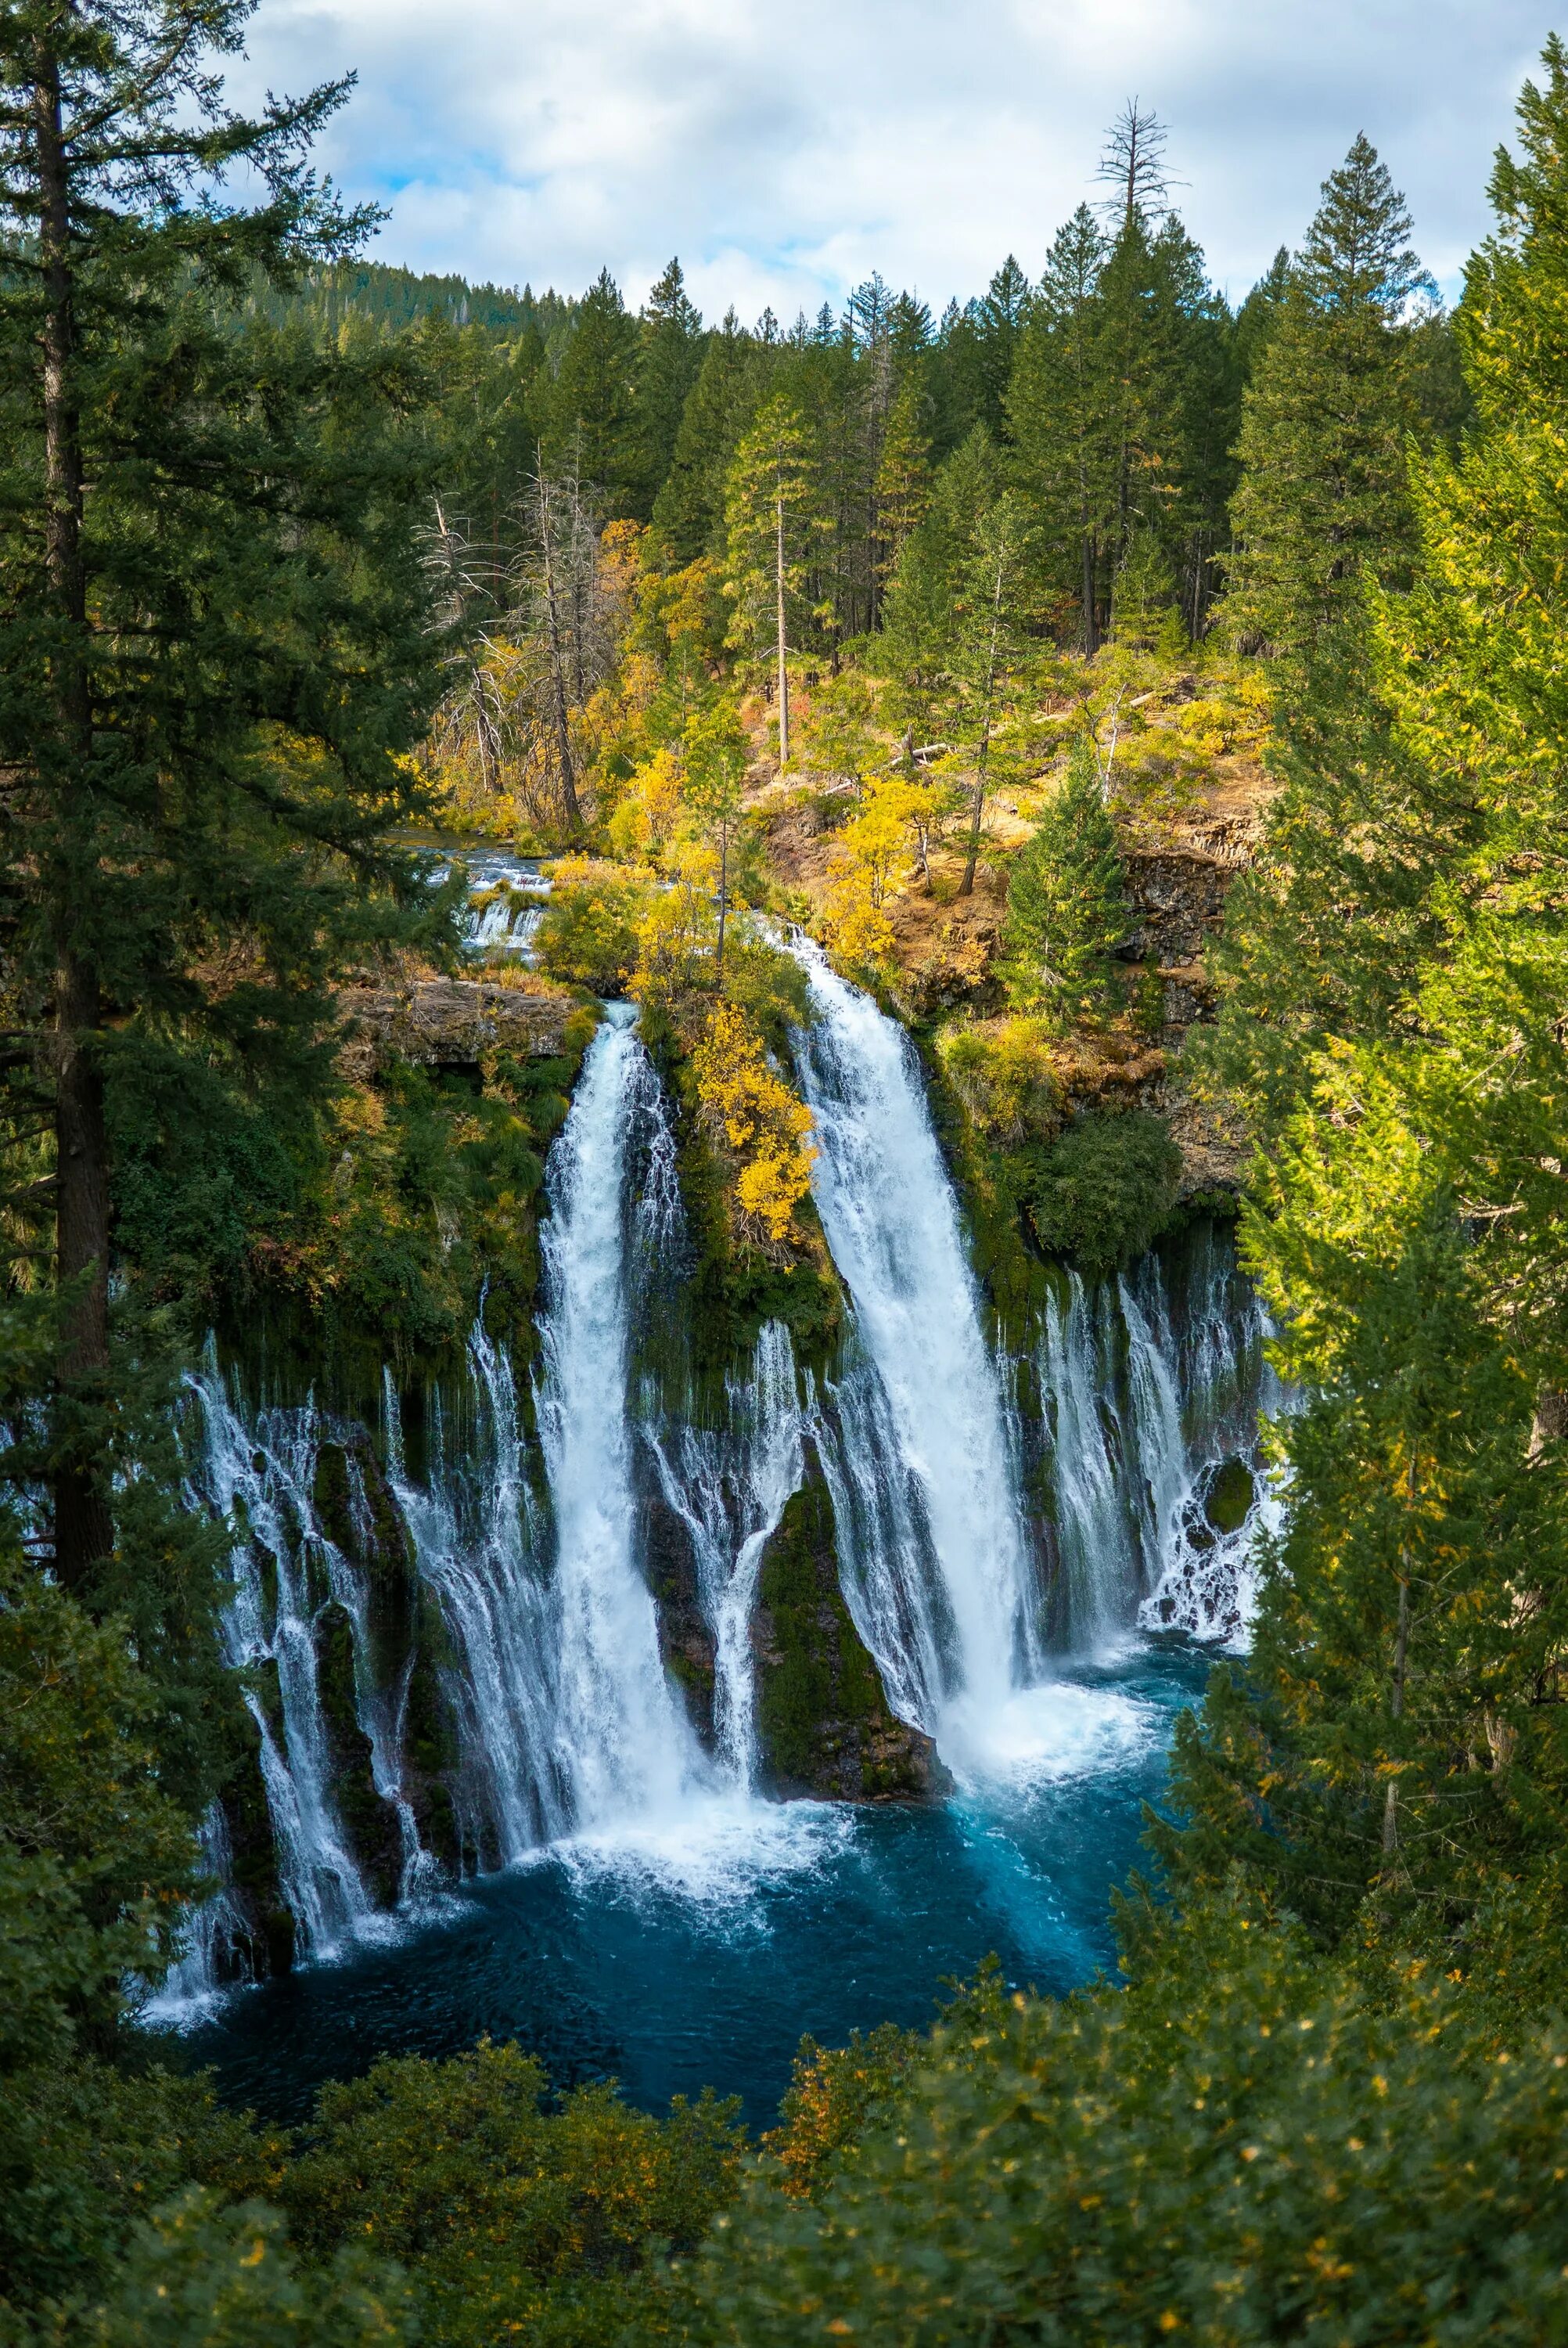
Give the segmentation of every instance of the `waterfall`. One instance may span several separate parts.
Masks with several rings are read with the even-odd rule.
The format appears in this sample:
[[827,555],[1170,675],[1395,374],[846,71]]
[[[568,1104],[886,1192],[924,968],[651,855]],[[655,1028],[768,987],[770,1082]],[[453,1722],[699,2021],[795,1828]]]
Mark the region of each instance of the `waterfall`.
[[1041,1344],[1040,1382],[1050,1431],[1054,1485],[1054,1521],[1061,1573],[1058,1631],[1069,1651],[1092,1652],[1126,1634],[1138,1599],[1138,1565],[1120,1470],[1121,1423],[1111,1383],[1112,1349],[1106,1291],[1091,1299],[1075,1271],[1065,1278],[1065,1302],[1054,1292],[1048,1300]]
[[1157,1255],[1091,1292],[1072,1272],[1048,1303],[1038,1363],[1054,1488],[1053,1521],[1061,1571],[1055,1629],[1069,1652],[1103,1654],[1123,1644],[1136,1630],[1176,1629],[1207,1641],[1235,1639],[1245,1628],[1250,1601],[1245,1559],[1256,1530],[1277,1516],[1278,1502],[1257,1468],[1256,1430],[1259,1413],[1278,1408],[1282,1399],[1262,1354],[1266,1327],[1258,1300],[1207,1231],[1169,1282]]
[[457,1806],[465,1845],[509,1864],[568,1828],[569,1801],[553,1754],[556,1644],[553,1600],[537,1562],[543,1531],[524,1468],[512,1367],[484,1330],[483,1310],[467,1344],[472,1416],[456,1457],[439,1396],[434,1403],[425,1482],[415,1485],[406,1469],[395,1387],[385,1371],[384,1412],[389,1479],[425,1584],[436,1594],[456,1666],[442,1674],[443,1692],[456,1719],[465,1769]]
[[752,1623],[763,1553],[804,1475],[804,1421],[793,1349],[787,1329],[774,1322],[761,1330],[750,1377],[727,1381],[727,1425],[715,1430],[682,1421],[671,1427],[648,1423],[644,1430],[665,1499],[687,1529],[696,1562],[700,1602],[715,1641],[714,1741],[719,1766],[732,1784],[745,1794],[754,1786],[757,1766]]
[[655,1603],[637,1565],[636,1508],[629,1410],[628,1139],[636,1112],[661,1115],[656,1078],[633,1030],[634,1007],[617,1004],[589,1047],[568,1118],[552,1149],[546,1175],[551,1212],[542,1232],[547,1305],[540,1325],[545,1366],[536,1400],[555,1526],[554,1595],[559,1621],[556,1755],[577,1828],[591,1831],[671,1814],[702,1774],[700,1750],[661,1661]]
[[[538,1362],[520,1398],[507,1353],[477,1319],[461,1383],[427,1397],[420,1440],[407,1445],[390,1370],[381,1417],[385,1489],[362,1434],[322,1422],[313,1404],[246,1414],[210,1359],[193,1380],[191,1501],[231,1525],[233,1587],[222,1632],[252,1720],[282,1894],[302,1959],[331,1958],[429,1896],[434,1869],[415,1816],[453,1818],[434,1838],[466,1872],[558,1849],[576,1864],[649,1864],[693,1890],[742,1889],[764,1866],[810,1858],[813,1814],[758,1803],[753,1627],[764,1553],[814,1453],[831,1500],[845,1601],[897,1714],[934,1735],[961,1775],[1050,1778],[1112,1749],[1137,1707],[1078,1668],[1148,1631],[1238,1640],[1248,1620],[1247,1545],[1280,1505],[1257,1471],[1256,1414],[1282,1403],[1261,1357],[1266,1323],[1226,1247],[1206,1231],[1104,1283],[1054,1275],[1032,1363],[998,1365],[908,1037],[800,940],[816,1019],[794,1045],[817,1147],[813,1189],[853,1310],[835,1369],[820,1389],[798,1371],[786,1328],[768,1323],[714,1412],[671,1408],[666,1343],[661,1383],[639,1371],[638,1332],[682,1326],[677,1293],[685,1241],[671,1118],[629,1005],[609,1006],[547,1162]],[[678,1521],[713,1653],[713,1753],[704,1753],[663,1658],[643,1519],[652,1504]],[[152,2010],[199,2007],[252,1928],[231,1889],[227,1822],[215,1809],[202,1833],[216,1894],[191,1918],[186,1952]],[[412,1689],[447,1722],[439,1782],[404,1761]],[[343,1477],[324,1529],[315,1498],[323,1444],[342,1447]],[[359,1808],[335,1781],[345,1725],[353,1735]],[[1040,1392],[1039,1424],[1013,1407],[1021,1378]],[[407,1614],[398,1641],[386,1640],[387,1590]]]
[[[189,1383],[205,1420],[206,1438],[195,1491],[200,1503],[236,1530],[231,1556],[235,1590],[222,1619],[227,1660],[237,1669],[250,1667],[241,1694],[257,1729],[261,1771],[278,1853],[280,1877],[303,1955],[330,1956],[368,1926],[374,1906],[340,1822],[332,1784],[331,1741],[319,1684],[314,1623],[323,1608],[356,1581],[354,1570],[317,1524],[313,1497],[318,1433],[315,1409],[261,1412],[254,1429],[246,1427],[210,1358],[206,1370]],[[364,1603],[350,1605],[357,1648],[363,1632]],[[275,1706],[262,1698],[268,1675],[276,1688]],[[374,1749],[376,1724],[361,1720]]]
[[190,1910],[183,1927],[183,1950],[141,2012],[151,2024],[186,2026],[211,2013],[220,1998],[222,1983],[249,1978],[247,1921],[231,1890],[232,1855],[226,1819],[220,1805],[212,1804],[204,1816],[198,1838],[204,1872],[217,1889]]
[[[900,1026],[832,971],[819,950],[803,939],[794,948],[806,969],[816,1021],[796,1039],[798,1074],[815,1121],[814,1190],[835,1262],[852,1295],[860,1341],[881,1392],[861,1399],[861,1420],[880,1419],[889,1486],[872,1510],[903,1558],[922,1548],[930,1569],[900,1575],[897,1601],[914,1636],[895,1653],[873,1648],[917,1725],[934,1732],[957,1702],[979,1724],[1038,1673],[1035,1596],[997,1367],[987,1346],[954,1198],[932,1129],[913,1046]],[[891,1574],[879,1570],[859,1578],[858,1596],[869,1627],[886,1639]]]

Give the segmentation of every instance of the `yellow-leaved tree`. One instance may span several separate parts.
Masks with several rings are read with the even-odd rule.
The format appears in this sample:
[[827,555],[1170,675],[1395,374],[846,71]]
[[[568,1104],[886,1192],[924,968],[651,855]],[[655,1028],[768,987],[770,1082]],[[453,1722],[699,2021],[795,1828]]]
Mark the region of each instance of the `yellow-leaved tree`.
[[845,827],[830,855],[825,919],[830,943],[842,959],[854,965],[874,964],[886,959],[894,945],[894,932],[886,910],[887,898],[917,869],[925,870],[925,844],[941,796],[938,787],[918,778],[895,773],[879,778],[867,788],[859,813]]
[[657,862],[663,857],[682,812],[682,780],[678,758],[670,748],[659,746],[633,772],[608,825],[610,843],[619,856]]
[[671,1010],[684,999],[715,984],[717,965],[719,858],[716,850],[701,839],[686,835],[673,839],[661,867],[667,884],[648,893],[636,929],[636,970],[630,991],[646,1007]]
[[815,1149],[810,1141],[811,1114],[769,1063],[762,1036],[744,1010],[722,1000],[715,1004],[691,1061],[702,1119],[712,1137],[739,1161],[733,1186],[741,1226],[746,1235],[778,1248],[792,1238],[794,1210],[808,1192]]

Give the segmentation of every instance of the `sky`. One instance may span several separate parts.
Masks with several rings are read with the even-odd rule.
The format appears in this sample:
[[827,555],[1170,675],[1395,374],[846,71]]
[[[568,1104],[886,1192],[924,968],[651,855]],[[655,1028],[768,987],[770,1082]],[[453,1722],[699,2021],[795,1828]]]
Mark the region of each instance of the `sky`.
[[979,292],[1009,251],[1037,277],[1054,229],[1092,186],[1104,127],[1134,94],[1167,124],[1176,201],[1218,283],[1238,300],[1282,244],[1299,241],[1324,177],[1365,129],[1409,199],[1423,260],[1451,297],[1467,252],[1484,230],[1491,152],[1511,132],[1514,98],[1553,23],[1535,0],[261,0],[230,89],[241,100],[358,71],[358,88],[323,141],[322,158],[344,192],[390,208],[374,258],[482,281],[579,292],[607,265],[634,305],[673,253],[706,315],[814,313],[875,271],[933,304]]

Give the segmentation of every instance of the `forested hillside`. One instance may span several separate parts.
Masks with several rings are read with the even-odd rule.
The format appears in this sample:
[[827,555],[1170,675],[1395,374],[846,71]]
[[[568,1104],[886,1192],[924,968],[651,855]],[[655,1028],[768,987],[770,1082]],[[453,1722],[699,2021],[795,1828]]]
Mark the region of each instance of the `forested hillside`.
[[[1568,54],[1554,36],[1491,185],[1460,304],[1440,305],[1395,181],[1368,141],[1328,158],[1318,204],[1235,309],[1173,204],[1164,130],[1131,106],[1108,133],[1102,177],[1042,252],[939,312],[874,278],[814,321],[703,322],[673,261],[634,314],[608,273],[570,298],[383,269],[363,258],[371,226],[307,162],[346,87],[236,118],[208,77],[247,12],[229,0],[0,11],[0,2339],[106,2347],[1555,2340],[1568,2335]],[[813,1196],[814,1132],[790,1039],[810,1019],[792,926],[907,1027],[1004,1354],[1057,1282],[1114,1276],[1165,1232],[1216,1213],[1236,1222],[1290,1400],[1266,1437],[1284,1503],[1245,1653],[1183,1717],[1147,1862],[1118,1906],[1122,1978],[1042,1999],[991,1968],[955,1991],[931,2033],[803,2046],[778,2127],[750,2140],[727,2085],[657,2117],[489,2043],[324,2089],[294,2131],[224,2110],[137,2014],[212,1889],[206,1818],[262,1818],[235,1877],[286,1970],[261,1789],[274,1701],[221,1633],[234,1528],[193,1506],[181,1400],[210,1337],[272,1390],[395,1420],[437,1395],[479,1322],[533,1374],[546,1161],[606,998],[637,1031],[671,1104],[671,1179],[692,1235],[682,1309],[696,1334],[650,1371],[717,1412],[765,1326],[826,1383],[845,1296]],[[872,1795],[929,1790],[927,1742],[894,1717],[836,1590],[819,1593],[808,1491],[769,1554],[762,1707],[782,1779],[835,1793],[818,1749],[828,1703]],[[432,1847],[464,1864],[433,1725],[439,1672],[404,1682]],[[502,880],[471,904],[466,862],[502,847],[541,860],[548,903]]]

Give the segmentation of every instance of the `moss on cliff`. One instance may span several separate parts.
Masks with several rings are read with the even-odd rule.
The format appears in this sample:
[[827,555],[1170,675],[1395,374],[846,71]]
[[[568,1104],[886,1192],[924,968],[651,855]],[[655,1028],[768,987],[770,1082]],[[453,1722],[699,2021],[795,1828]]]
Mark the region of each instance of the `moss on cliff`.
[[856,1631],[839,1588],[831,1501],[821,1479],[814,1478],[792,1498],[762,1560],[756,1626],[758,1741],[766,1775],[779,1792],[844,1799],[919,1798],[933,1790],[933,1754],[927,1739],[896,1718],[886,1706],[876,1668]]

